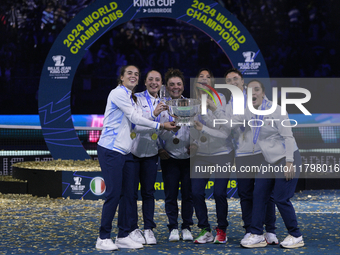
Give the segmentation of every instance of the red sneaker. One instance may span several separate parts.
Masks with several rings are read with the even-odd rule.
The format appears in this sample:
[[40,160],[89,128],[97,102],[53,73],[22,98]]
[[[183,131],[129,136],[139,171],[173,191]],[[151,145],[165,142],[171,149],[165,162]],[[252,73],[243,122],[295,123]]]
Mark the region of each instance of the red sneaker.
[[214,242],[216,244],[226,243],[227,242],[227,238],[226,233],[222,230],[218,228],[216,228],[216,231],[217,233],[215,237]]

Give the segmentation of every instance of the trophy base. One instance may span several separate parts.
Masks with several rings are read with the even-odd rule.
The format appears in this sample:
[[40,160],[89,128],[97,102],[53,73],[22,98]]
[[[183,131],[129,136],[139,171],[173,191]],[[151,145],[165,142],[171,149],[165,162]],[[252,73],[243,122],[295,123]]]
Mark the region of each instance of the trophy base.
[[177,117],[175,121],[176,126],[194,126],[194,117]]

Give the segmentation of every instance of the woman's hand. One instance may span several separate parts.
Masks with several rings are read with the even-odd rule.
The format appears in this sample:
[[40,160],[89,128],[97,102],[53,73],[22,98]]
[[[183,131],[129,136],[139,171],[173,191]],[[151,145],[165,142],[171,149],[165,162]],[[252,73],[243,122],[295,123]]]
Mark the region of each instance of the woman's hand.
[[161,127],[163,124],[163,127],[165,130],[177,132],[178,131],[174,131],[174,130],[178,130],[179,129],[176,125],[174,121],[170,122],[161,123]]
[[178,131],[181,127],[182,126],[176,126],[176,128],[172,130],[173,132],[177,133]]
[[195,127],[196,130],[201,131],[203,127],[203,124],[202,123],[198,121],[194,121],[195,123],[194,127]]
[[162,102],[160,102],[156,107],[153,113],[155,117],[156,115],[156,117],[163,111],[168,110],[168,106]]
[[286,162],[286,165],[284,171],[285,169],[284,176],[285,176],[287,181],[292,180],[294,178],[295,174],[295,169],[293,165],[293,162]]
[[158,150],[158,154],[160,158],[160,159],[165,160],[170,158],[170,157],[166,150],[162,149],[160,149]]
[[198,147],[196,144],[190,144],[187,149],[188,156],[189,155],[194,156],[196,154]]

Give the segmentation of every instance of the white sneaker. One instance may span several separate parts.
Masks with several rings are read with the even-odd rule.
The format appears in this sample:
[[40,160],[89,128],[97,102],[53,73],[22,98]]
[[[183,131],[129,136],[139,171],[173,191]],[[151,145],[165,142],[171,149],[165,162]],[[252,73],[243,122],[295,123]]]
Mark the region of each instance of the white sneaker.
[[267,243],[263,235],[250,234],[248,238],[244,239],[242,239],[241,244],[242,247],[248,248],[252,248],[263,247],[267,246]]
[[169,241],[171,242],[175,242],[179,241],[179,234],[178,229],[174,229],[170,232]]
[[99,237],[97,238],[96,247],[97,249],[106,250],[118,250],[118,249],[117,245],[114,244],[111,238],[105,239],[100,239]]
[[132,240],[141,244],[145,244],[146,243],[145,240],[144,235],[143,237],[142,232],[140,229],[136,229],[130,233],[129,236]]
[[294,248],[303,247],[304,245],[303,237],[302,236],[298,237],[294,237],[290,235],[288,235],[280,244],[281,247],[286,248]]
[[193,241],[193,237],[189,229],[183,229],[182,232],[182,240],[185,241]]
[[276,235],[276,234],[268,232],[264,234],[265,239],[267,243],[268,244],[273,245],[277,245],[279,243],[277,238]]
[[144,231],[144,235],[146,243],[146,244],[150,245],[154,245],[158,243],[157,242],[153,232],[151,229],[147,229],[145,230]]
[[194,241],[194,243],[204,244],[207,243],[212,242],[214,241],[214,237],[211,232],[207,231],[206,229],[202,229],[199,235]]
[[241,241],[242,244],[242,241],[248,238],[251,234],[252,233],[246,233]]
[[120,238],[116,237],[116,239],[115,244],[116,244],[118,248],[138,249],[143,248],[143,245],[137,242],[136,242],[129,237],[131,236],[126,236],[128,237]]

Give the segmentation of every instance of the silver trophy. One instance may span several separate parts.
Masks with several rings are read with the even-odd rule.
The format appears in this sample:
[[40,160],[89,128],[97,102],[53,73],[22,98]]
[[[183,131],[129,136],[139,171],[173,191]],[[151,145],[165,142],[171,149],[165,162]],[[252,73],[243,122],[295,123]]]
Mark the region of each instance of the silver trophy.
[[160,101],[164,103],[165,104],[168,98],[169,100],[170,96],[167,90],[165,85],[162,85],[160,91],[159,90],[159,95]]
[[188,99],[182,98],[180,99],[175,99],[167,101],[166,104],[169,108],[169,111],[168,109],[170,115],[175,116],[175,122],[177,126],[194,126],[194,117],[201,112],[201,101],[197,99]]

